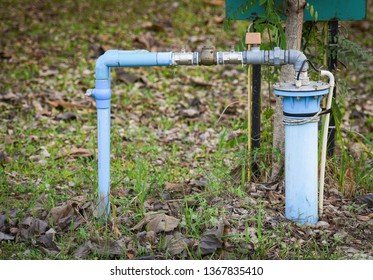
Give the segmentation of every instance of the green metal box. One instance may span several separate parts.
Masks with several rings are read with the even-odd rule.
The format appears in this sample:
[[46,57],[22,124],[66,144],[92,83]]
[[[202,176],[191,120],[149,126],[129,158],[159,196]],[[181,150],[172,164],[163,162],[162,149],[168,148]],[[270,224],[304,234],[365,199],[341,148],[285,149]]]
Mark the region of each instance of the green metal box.
[[[364,20],[366,17],[366,0],[308,0],[309,7],[313,5],[314,11],[318,13],[317,21],[323,21],[336,20],[343,21]],[[247,0],[226,0],[226,18],[233,20],[254,20],[264,15],[264,8],[259,4],[260,0],[255,1]],[[311,15],[310,8],[306,8],[304,12],[304,21],[314,21],[315,19]],[[285,13],[285,4],[286,0],[276,0],[277,7]]]

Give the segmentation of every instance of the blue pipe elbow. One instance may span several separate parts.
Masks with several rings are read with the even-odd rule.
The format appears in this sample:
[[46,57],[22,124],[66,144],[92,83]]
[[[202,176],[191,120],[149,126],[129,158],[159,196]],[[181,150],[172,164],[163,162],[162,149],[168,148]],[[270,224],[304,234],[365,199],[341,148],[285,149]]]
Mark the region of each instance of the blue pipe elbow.
[[97,59],[96,64],[96,70],[95,68],[96,74],[96,79],[99,80],[109,80],[110,76],[110,67],[118,67],[119,65],[119,60],[118,51],[116,50],[108,50],[102,55]]
[[110,67],[128,67],[151,66],[168,66],[172,65],[172,52],[157,52],[153,53],[145,50],[125,51],[119,50],[108,50],[97,59],[95,71],[96,75],[96,86],[92,93],[92,97],[96,98],[96,107],[100,109],[109,108],[110,106],[111,93],[110,84]]

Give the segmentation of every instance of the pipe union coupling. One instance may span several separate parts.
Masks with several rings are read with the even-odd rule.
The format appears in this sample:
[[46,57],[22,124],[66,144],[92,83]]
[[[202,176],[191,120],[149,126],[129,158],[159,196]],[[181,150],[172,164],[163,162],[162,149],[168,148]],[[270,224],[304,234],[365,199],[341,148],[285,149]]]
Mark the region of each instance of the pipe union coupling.
[[284,63],[285,59],[285,52],[278,47],[275,47],[273,51],[271,52],[270,50],[269,57],[270,55],[269,59],[270,63],[271,63],[276,66],[278,66]]
[[176,52],[172,53],[172,65],[198,65],[198,57],[196,57],[196,53],[190,52]]

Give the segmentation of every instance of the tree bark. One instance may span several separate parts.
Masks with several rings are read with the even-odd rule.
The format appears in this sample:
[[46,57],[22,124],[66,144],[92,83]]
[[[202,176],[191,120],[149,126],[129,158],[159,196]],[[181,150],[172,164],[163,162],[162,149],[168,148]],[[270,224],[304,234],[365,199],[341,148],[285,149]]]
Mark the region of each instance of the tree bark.
[[[306,4],[306,0],[286,0],[286,23],[285,32],[287,49],[295,49],[300,50],[302,34],[302,30],[304,14],[304,9]],[[273,148],[278,152],[272,154],[272,168],[271,181],[274,181],[278,179],[284,164],[284,127],[282,123],[283,121],[283,111],[282,100],[276,96],[276,104],[274,120]],[[280,82],[293,81],[295,73],[292,65],[286,65],[281,68]],[[281,157],[277,157],[279,153]]]

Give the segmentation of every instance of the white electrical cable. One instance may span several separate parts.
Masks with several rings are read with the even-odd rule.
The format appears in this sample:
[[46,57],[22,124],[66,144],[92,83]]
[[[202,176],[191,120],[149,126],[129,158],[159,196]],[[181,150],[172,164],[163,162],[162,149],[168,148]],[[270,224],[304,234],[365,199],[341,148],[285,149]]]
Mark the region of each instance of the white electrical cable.
[[[330,113],[325,115],[324,126],[322,142],[321,157],[320,175],[319,182],[319,216],[322,216],[323,212],[324,185],[325,175],[326,158],[327,142],[329,126],[330,117]],[[326,110],[329,110],[331,108],[332,104],[333,93],[335,84],[335,80],[334,76],[331,72],[323,70],[321,70],[320,75],[322,76],[326,76],[329,78],[329,82],[330,86],[328,95],[327,100]]]

